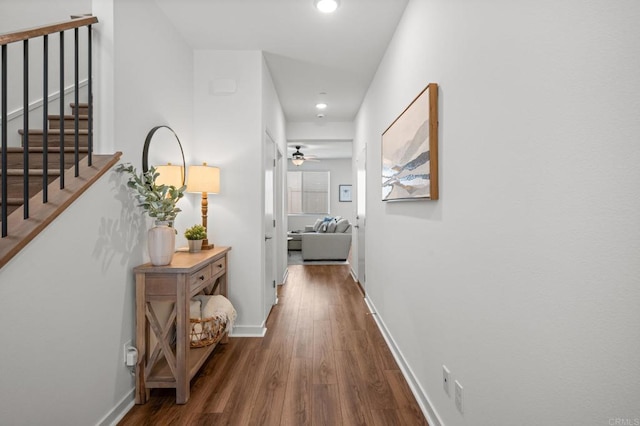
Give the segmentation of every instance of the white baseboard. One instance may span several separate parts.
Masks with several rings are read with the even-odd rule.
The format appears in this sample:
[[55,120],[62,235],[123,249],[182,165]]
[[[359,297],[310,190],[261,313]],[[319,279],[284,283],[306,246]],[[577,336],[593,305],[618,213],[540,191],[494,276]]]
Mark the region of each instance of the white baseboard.
[[427,421],[430,426],[442,426],[443,424],[441,420],[426,394],[405,359],[402,353],[396,344],[383,321],[378,314],[374,304],[368,297],[365,297],[365,301],[378,327],[393,355],[400,369],[420,407]]
[[118,424],[131,409],[135,404],[135,387],[123,397],[114,408],[97,423],[98,426],[114,426]]
[[353,280],[356,282],[358,282],[358,279],[353,269],[354,268],[350,268],[350,275],[351,275]]
[[231,337],[264,337],[266,333],[267,328],[263,326],[249,326],[235,325],[232,331],[229,335]]

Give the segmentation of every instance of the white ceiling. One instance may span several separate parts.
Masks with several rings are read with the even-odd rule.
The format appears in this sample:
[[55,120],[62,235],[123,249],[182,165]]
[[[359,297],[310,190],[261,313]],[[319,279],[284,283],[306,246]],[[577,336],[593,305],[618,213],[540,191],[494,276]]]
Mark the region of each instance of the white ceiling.
[[259,50],[263,51],[288,122],[317,121],[315,105],[321,92],[326,92],[325,99],[329,106],[325,111],[325,121],[353,121],[381,59],[400,19],[408,0],[341,0],[341,5],[335,13],[327,15],[316,11],[312,0],[155,0],[188,43],[197,49],[236,50]]

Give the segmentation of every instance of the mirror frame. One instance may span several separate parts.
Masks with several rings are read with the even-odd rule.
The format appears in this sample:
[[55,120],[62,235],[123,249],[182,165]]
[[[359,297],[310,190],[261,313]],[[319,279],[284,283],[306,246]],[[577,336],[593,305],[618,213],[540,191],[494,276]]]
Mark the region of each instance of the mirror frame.
[[143,149],[142,160],[142,166],[143,172],[147,172],[149,168],[148,161],[148,156],[150,144],[154,134],[161,128],[165,128],[171,131],[175,137],[181,152],[182,160],[183,171],[182,178],[183,178],[182,185],[185,186],[186,172],[186,163],[183,150],[182,145],[177,135],[174,130],[170,127],[166,125],[160,125],[152,128],[147,135],[145,141]]

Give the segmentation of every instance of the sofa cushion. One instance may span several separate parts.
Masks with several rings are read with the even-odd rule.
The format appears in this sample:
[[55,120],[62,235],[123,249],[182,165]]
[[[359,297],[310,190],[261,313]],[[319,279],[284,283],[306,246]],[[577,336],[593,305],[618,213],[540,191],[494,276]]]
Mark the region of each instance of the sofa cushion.
[[339,233],[343,233],[345,232],[350,228],[350,224],[347,219],[340,219],[336,224],[335,231],[333,231]]

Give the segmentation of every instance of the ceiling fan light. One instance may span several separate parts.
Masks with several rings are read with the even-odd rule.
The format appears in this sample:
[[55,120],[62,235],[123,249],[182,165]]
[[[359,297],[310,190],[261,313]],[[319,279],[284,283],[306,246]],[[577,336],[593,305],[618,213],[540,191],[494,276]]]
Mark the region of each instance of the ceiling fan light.
[[304,163],[304,159],[296,157],[293,157],[291,161],[295,166],[299,166],[303,164]]
[[320,110],[322,110],[326,109],[328,105],[327,104],[323,102],[320,102],[316,104],[316,108]]
[[338,8],[339,4],[338,0],[315,0],[315,7],[320,11],[324,13],[332,13]]

